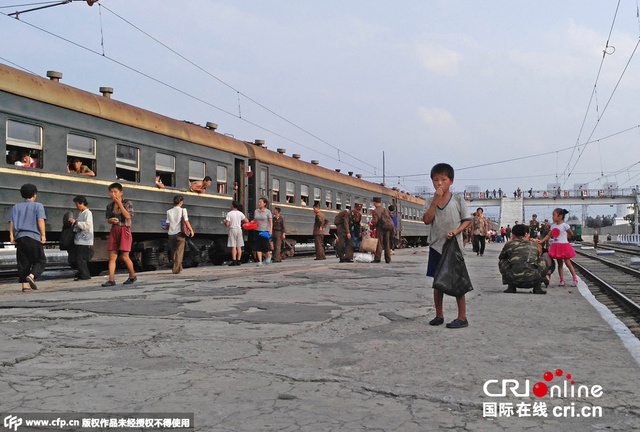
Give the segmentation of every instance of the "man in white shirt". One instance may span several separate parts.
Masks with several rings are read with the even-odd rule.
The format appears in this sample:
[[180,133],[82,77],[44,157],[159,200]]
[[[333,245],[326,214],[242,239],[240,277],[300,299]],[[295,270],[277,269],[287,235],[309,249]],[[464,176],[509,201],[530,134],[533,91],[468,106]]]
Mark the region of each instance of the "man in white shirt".
[[183,218],[190,237],[194,237],[194,231],[191,226],[188,217],[187,210],[182,208],[183,204],[183,196],[177,194],[174,198],[174,207],[166,212],[166,228],[168,231],[169,245],[173,255],[173,266],[172,273],[176,274],[183,270],[182,264],[187,234],[182,232],[181,226]]

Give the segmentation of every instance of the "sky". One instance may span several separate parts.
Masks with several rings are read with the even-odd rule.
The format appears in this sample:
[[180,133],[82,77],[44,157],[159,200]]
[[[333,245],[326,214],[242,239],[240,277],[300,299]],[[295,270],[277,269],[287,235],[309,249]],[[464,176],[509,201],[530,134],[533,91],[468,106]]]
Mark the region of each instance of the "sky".
[[569,189],[580,183],[596,190],[611,182],[628,189],[640,183],[640,70],[638,0],[542,0],[538,1],[402,0],[397,2],[374,0],[265,0],[225,1],[203,0],[102,0],[90,7],[83,0],[20,15],[20,21],[6,15],[30,8],[28,0],[0,0],[0,62],[45,76],[48,69],[64,73],[62,82],[95,93],[101,85],[115,88],[112,98],[168,116],[203,125],[209,121],[219,124],[219,131],[247,141],[265,139],[268,149],[286,148],[287,154],[300,153],[304,161],[319,160],[323,167],[363,174],[364,179],[397,187],[410,192],[432,185],[428,174],[434,163],[448,162],[457,170],[453,189],[502,189],[510,195],[515,188],[542,190],[552,183]]

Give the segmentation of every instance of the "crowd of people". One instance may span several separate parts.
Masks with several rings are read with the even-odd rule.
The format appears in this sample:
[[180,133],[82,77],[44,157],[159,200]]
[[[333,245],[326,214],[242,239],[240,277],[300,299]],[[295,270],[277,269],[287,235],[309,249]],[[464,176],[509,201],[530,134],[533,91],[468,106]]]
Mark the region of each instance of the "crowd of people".
[[[560,208],[554,209],[551,224],[546,220],[541,224],[534,213],[528,225],[516,223],[497,232],[490,231],[482,207],[470,214],[464,197],[449,191],[454,179],[454,168],[441,162],[432,168],[431,177],[435,191],[433,197],[426,202],[423,222],[431,227],[429,250],[426,276],[434,278],[433,296],[436,316],[428,323],[434,327],[444,324],[443,302],[445,292],[456,297],[457,317],[447,324],[447,329],[469,327],[466,311],[465,293],[472,288],[469,282],[464,291],[456,290],[454,295],[441,281],[446,272],[452,273],[450,255],[463,249],[466,242],[471,241],[478,256],[483,256],[488,236],[498,242],[507,241],[499,256],[499,268],[507,293],[514,293],[519,288],[533,288],[534,294],[545,294],[541,284],[548,285],[556,262],[561,286],[565,286],[563,267],[567,267],[572,277],[571,286],[577,286],[577,278],[570,259],[576,255],[568,240],[573,234],[564,219],[568,211]],[[46,241],[45,224],[46,216],[44,207],[36,201],[37,189],[34,184],[24,184],[20,191],[24,201],[12,207],[9,227],[11,243],[16,245],[19,280],[23,291],[38,290],[36,280],[43,272],[46,262],[43,245]],[[282,260],[287,228],[280,208],[276,207],[271,212],[267,198],[260,198],[251,220],[243,213],[240,205],[234,200],[223,222],[228,228],[228,246],[232,252],[230,266],[240,266],[244,242],[243,228],[255,230],[254,252],[259,267]],[[394,206],[385,208],[380,197],[374,197],[370,223],[362,229],[362,203],[355,203],[353,209],[340,211],[335,217],[337,255],[341,263],[353,262],[356,247],[370,232],[376,240],[373,262],[380,263],[384,252],[385,263],[390,263],[397,224]],[[115,286],[116,259],[121,258],[128,270],[128,277],[123,284],[134,284],[137,279],[129,254],[132,245],[131,220],[134,214],[132,202],[123,198],[123,185],[113,182],[108,188],[111,200],[106,209],[106,218],[111,227],[108,245],[109,255],[109,278],[102,286]],[[76,281],[90,279],[87,263],[90,259],[93,240],[93,217],[85,197],[78,194],[73,200],[79,213],[77,218],[69,217],[68,221],[74,234],[73,245],[69,252],[77,267]],[[168,233],[173,264],[172,273],[181,273],[185,241],[194,235],[182,195],[175,195],[173,208],[167,211],[164,227]],[[329,222],[317,202],[313,207],[314,215],[315,260],[326,260],[324,239]],[[193,185],[191,190],[201,192],[209,186],[206,177],[201,184]],[[462,260],[462,273],[467,273]],[[452,280],[461,275],[455,273]]]

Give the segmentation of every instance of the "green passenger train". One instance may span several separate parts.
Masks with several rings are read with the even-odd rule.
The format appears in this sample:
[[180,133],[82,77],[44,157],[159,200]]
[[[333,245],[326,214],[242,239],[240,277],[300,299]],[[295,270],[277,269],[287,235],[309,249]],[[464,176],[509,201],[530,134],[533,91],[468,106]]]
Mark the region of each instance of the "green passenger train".
[[[284,150],[273,151],[265,148],[262,141],[246,142],[216,132],[214,124],[203,126],[177,120],[112,99],[109,89],[101,88],[102,94],[93,94],[59,82],[60,74],[50,73],[50,80],[0,64],[0,134],[4,137],[5,163],[0,163],[0,217],[7,223],[11,207],[21,200],[19,189],[23,183],[33,183],[39,188],[38,199],[46,207],[48,239],[55,241],[62,227],[63,216],[74,208],[72,200],[75,195],[85,195],[94,216],[96,240],[92,262],[103,263],[106,259],[106,243],[110,226],[102,215],[109,201],[107,186],[116,181],[123,184],[126,198],[134,203],[133,235],[135,251],[159,251],[165,246],[167,236],[160,223],[173,203],[173,195],[183,195],[196,236],[194,241],[201,254],[205,252],[216,262],[226,255],[226,227],[221,223],[234,199],[243,206],[246,214],[252,215],[260,197],[268,197],[271,208],[278,205],[287,221],[288,237],[302,243],[311,240],[314,215],[312,205],[319,202],[330,221],[340,210],[351,208],[355,202],[362,202],[366,211],[375,196],[382,196],[385,207],[392,204],[398,209],[398,232],[407,245],[426,244],[428,229],[422,221],[424,200],[398,190],[369,182],[358,177],[321,167],[316,161],[304,162],[297,155],[287,156]],[[67,167],[75,157],[97,174],[91,177],[69,173]],[[209,175],[214,182],[204,195],[189,191],[190,182],[202,179]],[[27,152],[35,162],[33,167],[15,166],[14,161]],[[8,242],[8,223],[0,231],[1,242]],[[156,175],[165,184],[164,190],[156,187]]]

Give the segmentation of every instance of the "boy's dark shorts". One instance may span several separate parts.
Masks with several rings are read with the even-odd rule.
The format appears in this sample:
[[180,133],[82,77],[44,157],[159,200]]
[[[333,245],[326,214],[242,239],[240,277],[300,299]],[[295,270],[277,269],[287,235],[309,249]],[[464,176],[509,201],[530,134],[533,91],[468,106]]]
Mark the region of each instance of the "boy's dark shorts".
[[131,230],[129,227],[119,226],[113,226],[111,229],[109,238],[108,247],[109,251],[131,252],[132,240]]
[[428,263],[427,268],[426,276],[430,277],[434,277],[435,273],[435,271],[442,257],[443,256],[432,248],[430,248],[429,251]]

